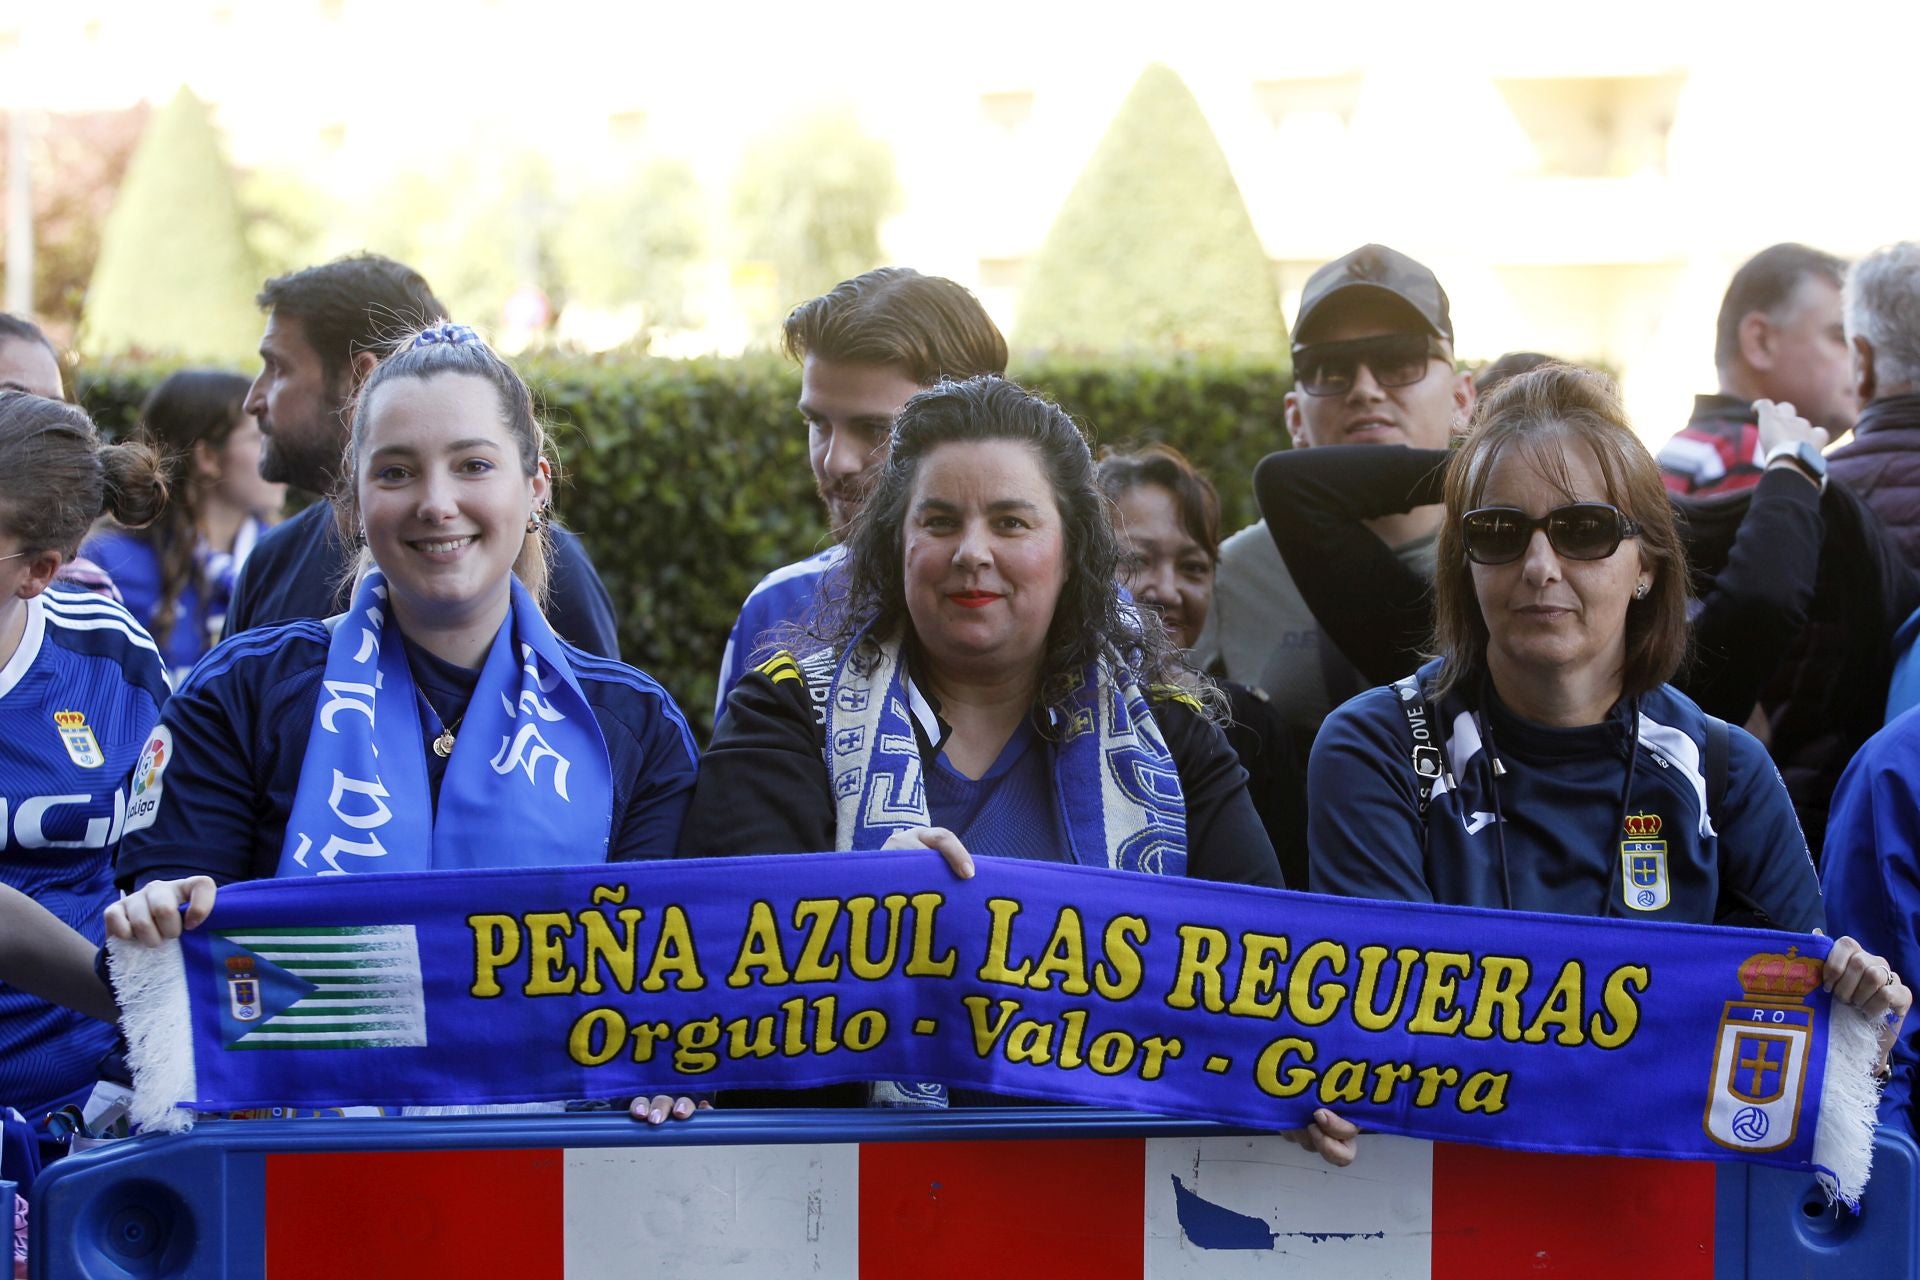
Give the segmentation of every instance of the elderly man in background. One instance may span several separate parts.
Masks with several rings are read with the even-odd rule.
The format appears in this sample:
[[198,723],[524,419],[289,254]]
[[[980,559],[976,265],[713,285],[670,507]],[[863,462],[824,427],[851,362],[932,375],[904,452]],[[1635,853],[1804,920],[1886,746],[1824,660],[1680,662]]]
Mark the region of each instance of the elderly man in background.
[[1901,242],[1881,248],[1858,262],[1848,276],[1844,293],[1845,327],[1852,360],[1853,390],[1862,407],[1854,426],[1854,440],[1828,455],[1830,474],[1851,486],[1877,514],[1898,543],[1908,563],[1920,569],[1920,242]]

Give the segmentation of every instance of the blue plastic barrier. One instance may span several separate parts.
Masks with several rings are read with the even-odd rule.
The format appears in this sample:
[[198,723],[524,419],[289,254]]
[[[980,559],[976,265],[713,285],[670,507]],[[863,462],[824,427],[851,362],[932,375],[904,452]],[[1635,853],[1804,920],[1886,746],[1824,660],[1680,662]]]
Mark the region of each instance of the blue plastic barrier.
[[1780,1169],[1740,1164],[1722,1165],[1717,1179],[1716,1280],[1797,1280],[1802,1277],[1847,1277],[1851,1280],[1884,1280],[1920,1276],[1920,1150],[1907,1134],[1883,1127],[1876,1135],[1871,1181],[1858,1214],[1830,1205],[1811,1178]]
[[[569,1198],[602,1167],[610,1178],[658,1177],[678,1159],[773,1163],[778,1148],[801,1146],[829,1153],[914,1143],[965,1164],[963,1147],[978,1143],[1041,1143],[1005,1150],[1039,1171],[1038,1151],[1076,1149],[1087,1171],[1128,1160],[1147,1169],[1142,1275],[1633,1275],[1636,1279],[1829,1276],[1863,1280],[1920,1275],[1920,1153],[1906,1136],[1884,1131],[1878,1139],[1872,1183],[1859,1216],[1829,1210],[1810,1177],[1756,1166],[1615,1161],[1610,1203],[1572,1202],[1566,1216],[1594,1222],[1590,1246],[1526,1249],[1523,1262],[1500,1261],[1485,1223],[1440,1222],[1443,1200],[1461,1201],[1460,1185],[1438,1167],[1447,1150],[1402,1139],[1369,1138],[1351,1175],[1332,1171],[1272,1138],[1185,1120],[1079,1109],[1034,1107],[964,1112],[718,1111],[652,1129],[614,1112],[430,1118],[204,1122],[188,1135],[132,1138],[60,1161],[41,1174],[32,1208],[31,1275],[62,1280],[309,1274],[297,1266],[268,1266],[302,1244],[269,1236],[273,1171],[358,1154],[389,1165],[452,1151],[460,1161],[564,1154]],[[568,1237],[565,1265],[556,1254],[543,1275],[777,1275],[763,1254],[741,1249],[739,1265],[676,1270],[665,1254],[618,1253],[623,1265],[597,1264]],[[302,1223],[338,1221],[346,1233],[370,1197],[405,1216],[407,1184],[359,1182],[348,1172],[329,1200],[323,1176]],[[514,1213],[516,1187],[502,1186],[465,1201],[453,1220],[420,1225],[422,1242]],[[1322,1229],[1372,1183],[1407,1176],[1375,1230]],[[1674,1186],[1698,1186],[1700,1207],[1683,1238],[1646,1212]],[[439,1266],[425,1244],[414,1258],[389,1235],[378,1275],[478,1274]],[[698,1201],[654,1192],[652,1200],[606,1199],[567,1210],[594,1223],[640,1214],[661,1200]],[[1059,1230],[1142,1240],[1139,1200],[1127,1222],[1094,1214]],[[829,1277],[926,1273],[874,1266],[863,1251],[858,1264],[814,1270]],[[1518,1179],[1545,1177],[1538,1162],[1580,1159],[1494,1153],[1494,1163],[1511,1158]],[[913,1202],[946,1194],[958,1205],[961,1185],[936,1180],[911,1187]],[[1032,1172],[1035,1199],[1059,1191],[1060,1173]],[[1392,1268],[1366,1270],[1364,1247],[1397,1253]],[[1496,1216],[1504,1200],[1496,1186],[1468,1196]],[[1229,1204],[1234,1187],[1266,1188],[1267,1199]],[[821,1231],[819,1205],[809,1204],[805,1229],[809,1241]],[[1431,1199],[1431,1216],[1407,1215],[1405,1201]],[[913,1246],[933,1254],[949,1245],[931,1234]],[[1126,1154],[1157,1147],[1160,1162]],[[1202,1177],[1207,1159],[1221,1172],[1210,1183]],[[1290,1203],[1314,1202],[1288,1221]],[[1170,1206],[1156,1224],[1154,1196]],[[1416,1184],[1423,1151],[1429,1183]],[[872,1152],[851,1162],[890,1163]],[[1481,1162],[1487,1153],[1452,1147]],[[995,1274],[1029,1274],[1013,1265]]]

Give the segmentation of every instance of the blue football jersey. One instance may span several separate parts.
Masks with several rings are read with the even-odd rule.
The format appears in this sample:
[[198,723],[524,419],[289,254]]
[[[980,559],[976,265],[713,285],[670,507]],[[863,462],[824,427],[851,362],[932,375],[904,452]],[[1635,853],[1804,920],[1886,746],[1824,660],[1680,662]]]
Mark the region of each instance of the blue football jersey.
[[768,573],[747,597],[731,630],[724,650],[716,701],[716,717],[725,711],[728,693],[756,663],[770,655],[769,643],[774,648],[788,647],[789,642],[779,638],[780,628],[804,624],[816,606],[840,588],[838,570],[846,555],[843,545],[836,545],[805,559]]
[[[134,764],[147,744],[168,691],[161,658],[149,636],[120,605],[96,595],[51,591],[24,602],[27,618],[21,641],[0,672],[0,825],[6,835],[0,877],[96,943],[102,939],[102,911],[115,896],[112,861],[126,822]],[[104,1024],[0,984],[0,1099],[32,1118],[95,1080],[95,1063],[114,1045],[115,1031]]]

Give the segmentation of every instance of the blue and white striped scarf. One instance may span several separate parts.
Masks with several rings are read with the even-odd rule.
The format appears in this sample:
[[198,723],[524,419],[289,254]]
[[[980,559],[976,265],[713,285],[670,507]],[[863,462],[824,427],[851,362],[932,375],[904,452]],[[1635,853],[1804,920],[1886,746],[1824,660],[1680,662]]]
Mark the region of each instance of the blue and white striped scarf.
[[[1068,839],[1067,862],[1161,875],[1186,875],[1186,808],[1175,764],[1136,680],[1111,656],[1089,666],[1063,697],[1049,700],[1055,733],[1051,757],[1056,799]],[[854,851],[879,849],[896,832],[931,825],[915,721],[931,743],[940,739],[934,712],[907,669],[899,636],[883,642],[863,635],[838,658],[824,702],[825,759],[836,805],[835,849]],[[879,1106],[946,1107],[947,1089],[936,1082],[878,1081],[872,1087],[872,1101]]]
[[513,579],[510,613],[496,635],[460,725],[435,806],[430,793],[419,701],[401,637],[392,619],[384,576],[375,570],[361,581],[349,610],[333,627],[323,681],[276,874],[281,877],[479,867],[576,865],[605,861],[611,827],[613,788],[605,740],[558,641],[523,586]]
[[[1181,877],[1186,873],[1186,809],[1175,764],[1133,674],[1110,656],[1090,665],[1065,695],[1049,699],[1054,730],[1052,769],[1069,846],[1067,862]],[[882,641],[862,637],[837,660],[824,708],[826,762],[836,801],[836,849],[877,850],[896,832],[931,824],[914,725],[918,721],[930,742],[939,740],[933,711],[901,659],[901,639]]]

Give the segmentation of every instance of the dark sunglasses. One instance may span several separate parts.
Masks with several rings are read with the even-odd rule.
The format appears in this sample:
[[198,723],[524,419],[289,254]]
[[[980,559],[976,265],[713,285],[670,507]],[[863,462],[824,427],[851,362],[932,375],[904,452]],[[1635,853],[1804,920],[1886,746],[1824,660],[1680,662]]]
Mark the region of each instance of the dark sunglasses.
[[1293,356],[1297,386],[1316,397],[1343,395],[1351,391],[1358,368],[1364,365],[1383,389],[1414,385],[1426,377],[1432,357],[1445,357],[1445,350],[1439,340],[1429,335],[1407,333],[1306,345],[1295,349]]
[[1525,553],[1535,530],[1545,528],[1551,548],[1560,556],[1572,560],[1601,560],[1612,556],[1624,539],[1638,537],[1640,526],[1608,503],[1584,502],[1561,506],[1536,519],[1513,507],[1486,507],[1467,512],[1460,522],[1464,548],[1469,559],[1482,565],[1500,565],[1514,562]]

